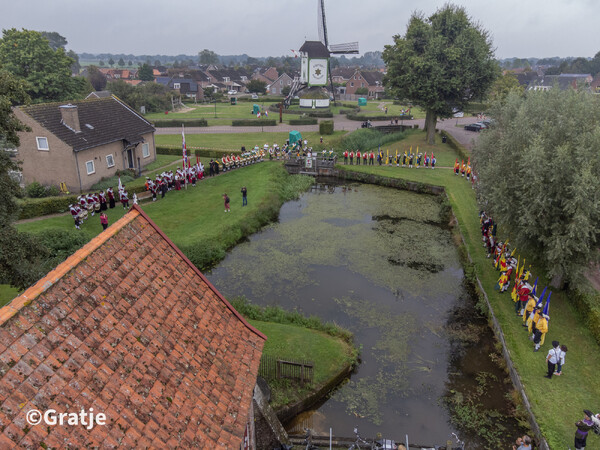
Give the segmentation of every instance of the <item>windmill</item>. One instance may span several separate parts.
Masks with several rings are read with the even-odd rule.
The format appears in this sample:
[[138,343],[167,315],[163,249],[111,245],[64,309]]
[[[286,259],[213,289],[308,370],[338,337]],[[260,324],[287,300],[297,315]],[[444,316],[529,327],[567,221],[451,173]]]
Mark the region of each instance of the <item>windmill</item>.
[[296,92],[307,86],[326,86],[328,79],[335,100],[335,94],[329,61],[332,54],[359,54],[358,42],[354,42],[342,44],[329,44],[328,38],[324,5],[324,0],[317,0],[318,18],[318,29],[319,41],[306,41],[299,50],[301,58],[301,75],[299,79],[295,81],[288,96],[284,102],[287,108]]

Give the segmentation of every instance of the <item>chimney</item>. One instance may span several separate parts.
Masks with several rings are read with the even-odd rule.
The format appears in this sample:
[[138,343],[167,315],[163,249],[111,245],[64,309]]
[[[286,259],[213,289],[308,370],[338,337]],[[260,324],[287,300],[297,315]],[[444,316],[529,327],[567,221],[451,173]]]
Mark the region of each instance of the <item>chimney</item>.
[[79,119],[78,114],[78,109],[76,105],[69,104],[65,105],[59,106],[61,113],[62,120],[60,122],[76,133],[81,132]]

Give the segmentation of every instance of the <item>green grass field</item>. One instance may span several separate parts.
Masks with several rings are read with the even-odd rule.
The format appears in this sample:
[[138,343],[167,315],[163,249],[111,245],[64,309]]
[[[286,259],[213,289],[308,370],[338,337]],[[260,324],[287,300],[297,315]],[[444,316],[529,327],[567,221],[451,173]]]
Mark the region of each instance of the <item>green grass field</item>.
[[[289,133],[285,132],[262,132],[260,133],[223,133],[201,134],[186,134],[186,144],[189,149],[196,147],[213,149],[236,150],[240,150],[243,145],[249,150],[257,145],[262,148],[266,142],[271,146],[277,142],[281,147],[289,137]],[[155,135],[156,145],[176,147],[181,147],[181,135]],[[302,137],[308,141],[308,145],[315,146],[319,143],[320,135],[318,132],[302,132]],[[324,136],[324,143],[336,140],[346,133],[343,131],[335,131],[333,135],[328,136]]]
[[[263,350],[263,356],[271,356],[284,359],[299,360],[308,360],[314,362],[314,377],[313,386],[317,386],[335,376],[344,365],[351,359],[352,349],[350,345],[338,338],[332,337],[323,332],[292,325],[250,320],[249,322],[268,337]],[[281,383],[275,383],[277,387],[272,390],[272,399],[271,406],[275,408],[294,402],[302,398],[309,388],[301,389],[297,384],[285,381]]]

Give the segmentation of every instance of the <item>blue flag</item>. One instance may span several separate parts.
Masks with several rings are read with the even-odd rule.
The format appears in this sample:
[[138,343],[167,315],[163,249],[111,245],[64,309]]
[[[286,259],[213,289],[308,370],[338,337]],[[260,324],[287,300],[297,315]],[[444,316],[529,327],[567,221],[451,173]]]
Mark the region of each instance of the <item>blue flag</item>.
[[543,310],[543,314],[545,315],[549,315],[549,307],[551,294],[552,292],[550,291],[548,295],[548,297],[545,305]]

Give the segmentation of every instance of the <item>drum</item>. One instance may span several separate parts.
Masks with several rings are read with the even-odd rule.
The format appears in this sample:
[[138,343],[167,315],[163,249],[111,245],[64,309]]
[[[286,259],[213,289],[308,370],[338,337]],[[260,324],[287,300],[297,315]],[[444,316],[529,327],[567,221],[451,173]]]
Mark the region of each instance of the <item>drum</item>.
[[80,211],[77,216],[80,220],[81,221],[86,220],[88,216],[88,214],[87,210],[84,209]]
[[101,206],[99,202],[95,203],[94,204],[94,208],[95,212],[99,212],[101,207]]

